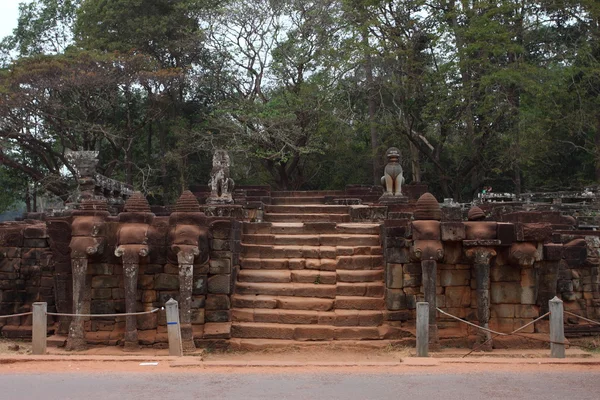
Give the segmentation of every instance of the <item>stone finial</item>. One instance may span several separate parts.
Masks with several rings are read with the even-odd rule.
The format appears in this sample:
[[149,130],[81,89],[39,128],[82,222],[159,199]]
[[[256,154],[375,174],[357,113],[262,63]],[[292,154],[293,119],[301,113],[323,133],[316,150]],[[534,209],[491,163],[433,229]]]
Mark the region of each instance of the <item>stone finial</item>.
[[83,211],[108,211],[108,209],[106,201],[90,199],[83,199],[81,203],[80,204],[80,210]]
[[430,193],[426,192],[417,200],[416,205],[416,209],[414,213],[414,220],[441,220],[441,208],[438,202],[434,196]]
[[126,212],[143,213],[149,213],[151,212],[149,204],[147,200],[144,195],[140,191],[135,191],[132,196],[128,198],[124,205],[124,209]]
[[484,220],[486,216],[482,209],[476,206],[474,206],[468,211],[468,215],[467,217],[469,221],[479,221]]
[[177,201],[175,208],[175,212],[201,212],[199,204],[197,198],[191,191],[187,190],[182,193],[180,197]]

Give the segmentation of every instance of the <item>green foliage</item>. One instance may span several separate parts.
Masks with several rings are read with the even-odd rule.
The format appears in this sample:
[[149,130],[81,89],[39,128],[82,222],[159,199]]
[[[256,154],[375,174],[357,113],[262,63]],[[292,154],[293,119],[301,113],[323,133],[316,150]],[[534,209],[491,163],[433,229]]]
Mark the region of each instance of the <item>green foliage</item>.
[[[171,203],[183,188],[208,182],[212,149],[225,147],[232,153],[234,179],[240,184],[271,184],[281,189],[341,189],[347,184],[371,184],[382,166],[372,162],[390,146],[401,147],[407,181],[426,181],[437,196],[468,200],[485,184],[497,191],[557,190],[600,182],[600,4],[594,0],[508,0],[465,2],[438,0],[318,0],[314,1],[192,0],[37,0],[21,5],[18,28],[0,44],[5,68],[0,74],[0,165],[17,172],[28,184],[6,182],[5,187],[32,186],[64,197],[69,189],[67,149],[99,149],[102,172],[144,190],[154,203]],[[4,205],[25,195],[12,189],[4,193]]]

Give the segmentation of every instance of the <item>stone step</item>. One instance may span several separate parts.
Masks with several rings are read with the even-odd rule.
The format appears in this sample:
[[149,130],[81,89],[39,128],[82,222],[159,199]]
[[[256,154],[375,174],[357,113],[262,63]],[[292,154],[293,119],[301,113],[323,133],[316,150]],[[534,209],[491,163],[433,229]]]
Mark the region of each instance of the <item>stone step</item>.
[[232,337],[243,338],[283,339],[304,341],[321,340],[371,340],[384,339],[388,328],[360,326],[348,327],[343,326],[321,325],[263,323],[249,322],[237,322],[232,324]]
[[342,205],[325,205],[303,204],[301,205],[266,205],[264,210],[268,213],[302,214],[307,213],[338,214],[349,214],[349,207]]
[[271,195],[274,197],[298,197],[327,196],[345,196],[345,190],[309,190],[307,191],[271,191]]
[[327,311],[340,309],[361,310],[384,310],[385,303],[383,298],[348,296],[338,296],[334,298],[326,298],[294,297],[289,295],[250,295],[237,293],[232,296],[232,306],[234,309],[243,308],[257,308],[280,309]]
[[244,234],[241,241],[248,244],[273,245],[297,245],[320,246],[380,246],[380,239],[379,235],[349,234]]
[[259,282],[237,282],[235,290],[237,294],[244,295],[264,295],[283,296],[306,297],[329,298],[336,298],[337,288],[335,284],[296,283],[297,282],[285,283]]
[[285,235],[292,235],[297,234],[301,235],[318,234],[337,234],[360,235],[380,235],[380,224],[368,223],[344,223],[324,222],[310,222],[306,223],[298,222],[265,222],[257,223],[245,222],[243,225],[243,234],[262,234]]
[[335,214],[313,213],[298,214],[286,213],[265,213],[263,218],[265,222],[300,222],[309,221],[332,222],[350,222],[351,218],[348,214]]
[[415,344],[414,334],[406,329],[387,326],[386,339],[368,340],[347,340],[325,341],[302,341],[274,339],[233,338],[229,340],[229,346],[232,350],[260,352],[265,351],[273,351],[274,349],[287,350],[291,348],[302,350],[308,350],[313,351],[323,349],[327,351],[336,350],[346,351],[350,350],[363,351],[383,350],[386,351],[395,346],[409,348],[414,348]]
[[336,296],[354,296],[369,297],[380,298],[384,296],[384,292],[385,288],[383,282],[361,282],[357,283],[353,282],[352,283],[344,282],[338,282],[336,285]]
[[265,259],[280,258],[304,258],[327,259],[334,259],[338,257],[380,256],[383,249],[379,246],[319,246],[285,245],[263,245],[242,243],[242,256],[250,258],[261,258]]
[[324,204],[325,200],[324,196],[316,196],[312,197],[271,197],[271,205],[288,205],[317,204]]
[[337,296],[334,305],[335,309],[343,309],[366,310],[371,310],[384,309],[385,305],[385,302],[383,298],[378,298],[355,296]]
[[383,322],[384,312],[380,310],[343,310],[325,311],[303,310],[269,309],[261,308],[241,308],[232,310],[232,322],[239,322],[276,323],[283,324],[312,324],[342,326],[380,326]]
[[336,284],[336,272],[331,271],[309,270],[277,270],[259,269],[255,270],[249,269],[242,269],[238,274],[238,282],[261,282],[284,283],[294,282],[301,283]]
[[351,283],[366,282],[383,282],[384,276],[383,270],[336,270],[336,282],[347,282]]
[[282,257],[264,258],[257,256],[250,257],[246,256],[242,258],[240,262],[242,269],[265,269],[284,270],[282,269],[299,270],[305,269],[327,271],[346,270],[383,270],[383,257],[380,255],[357,255],[355,256],[337,256],[333,258],[286,258]]
[[233,294],[232,297],[232,308],[257,308],[303,310],[327,311],[332,310],[334,306],[334,299],[324,298],[311,298],[284,296],[249,295],[248,295]]

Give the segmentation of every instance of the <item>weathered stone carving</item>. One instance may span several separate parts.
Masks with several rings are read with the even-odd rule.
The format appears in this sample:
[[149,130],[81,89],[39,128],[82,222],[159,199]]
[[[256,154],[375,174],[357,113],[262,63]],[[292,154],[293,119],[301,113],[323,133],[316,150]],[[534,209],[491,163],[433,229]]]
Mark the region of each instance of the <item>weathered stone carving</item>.
[[77,174],[77,181],[79,189],[78,198],[73,199],[73,201],[78,202],[85,199],[91,199],[95,197],[95,179],[96,167],[99,161],[98,158],[99,151],[66,151],[66,157],[73,166]]
[[404,203],[408,201],[408,198],[402,194],[402,185],[404,184],[405,180],[403,176],[403,170],[400,161],[400,150],[394,147],[392,147],[387,150],[386,155],[388,162],[384,169],[384,175],[381,179],[381,183],[385,188],[384,194],[380,197],[379,202],[384,203]]
[[485,220],[486,216],[482,209],[476,206],[474,206],[469,209],[467,217],[469,221],[480,221]]
[[78,191],[71,196],[70,202],[76,204],[84,200],[88,200],[92,199],[102,201],[107,199],[109,206],[119,207],[112,210],[117,214],[125,199],[133,194],[133,187],[102,175],[96,172],[96,168],[98,163],[98,151],[68,151],[65,156],[73,166],[77,175]]
[[431,348],[435,348],[439,346],[439,340],[437,320],[437,296],[436,292],[437,282],[437,262],[443,259],[443,245],[441,241],[440,223],[441,213],[441,209],[439,204],[435,198],[429,193],[425,193],[419,199],[416,204],[415,220],[412,224],[413,228],[413,238],[415,239],[413,249],[414,258],[421,262],[422,276],[422,280],[425,300],[429,305],[429,343]]
[[[479,325],[484,328],[489,329],[490,311],[490,265],[492,258],[496,256],[496,252],[494,248],[480,247],[479,246],[466,250],[466,256],[473,261],[476,276],[477,314]],[[491,351],[493,345],[490,332],[478,330],[477,334],[479,338],[479,344],[486,343],[479,348],[485,351]]]
[[531,243],[527,242],[520,242],[511,244],[509,251],[509,259],[511,263],[518,265],[523,268],[532,268],[535,262],[538,257],[538,251],[537,246]]
[[[125,202],[125,211],[119,214],[120,227],[117,233],[117,247],[114,254],[118,257],[122,257],[124,276],[125,299],[126,313],[132,313],[136,312],[136,302],[138,279],[140,257],[145,257],[149,254],[148,239],[148,233],[155,214],[150,213],[150,208],[148,203],[144,196],[140,192],[136,192]],[[135,316],[126,316],[126,322],[125,341],[124,345],[126,350],[133,350],[138,348],[137,320]]]
[[226,150],[216,150],[213,156],[213,164],[210,181],[208,183],[211,189],[211,195],[206,199],[207,204],[232,204],[233,202],[232,194],[234,189],[234,182],[232,178],[230,178],[230,158]]
[[184,191],[177,202],[175,210],[169,218],[170,232],[170,251],[172,255],[176,256],[179,270],[180,301],[179,299],[181,329],[184,351],[191,351],[195,349],[191,321],[191,308],[193,285],[193,267],[195,262],[202,264],[208,262],[209,252],[209,241],[207,224],[205,214],[201,212],[197,199],[190,191]]
[[[90,289],[86,286],[86,281],[88,262],[88,257],[103,253],[105,242],[105,220],[110,215],[107,210],[106,202],[84,199],[80,205],[80,209],[73,212],[73,219],[71,227],[72,235],[70,244],[73,287],[73,314],[83,314],[86,310],[85,302],[86,294]],[[71,322],[67,343],[67,350],[79,350],[86,347],[84,332],[84,317],[75,316]]]

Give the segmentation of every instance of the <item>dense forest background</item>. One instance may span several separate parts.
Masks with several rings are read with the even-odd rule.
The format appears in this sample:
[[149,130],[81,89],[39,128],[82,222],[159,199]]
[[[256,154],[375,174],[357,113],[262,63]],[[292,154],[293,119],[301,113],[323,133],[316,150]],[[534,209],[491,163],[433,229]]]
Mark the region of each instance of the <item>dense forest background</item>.
[[133,184],[157,203],[169,203],[187,186],[207,183],[213,148],[228,148],[232,157],[234,178],[238,184],[269,184],[278,189],[340,189],[351,183],[375,184],[382,174],[384,149],[394,145],[402,150],[406,182],[427,182],[435,195],[469,201],[483,186],[510,192],[577,189],[600,181],[600,2],[596,0],[313,0],[35,0],[21,5],[18,26],[0,45],[0,211],[22,200],[33,210],[39,196],[66,199],[72,187],[73,168],[64,154],[68,150],[100,150],[102,174]]

